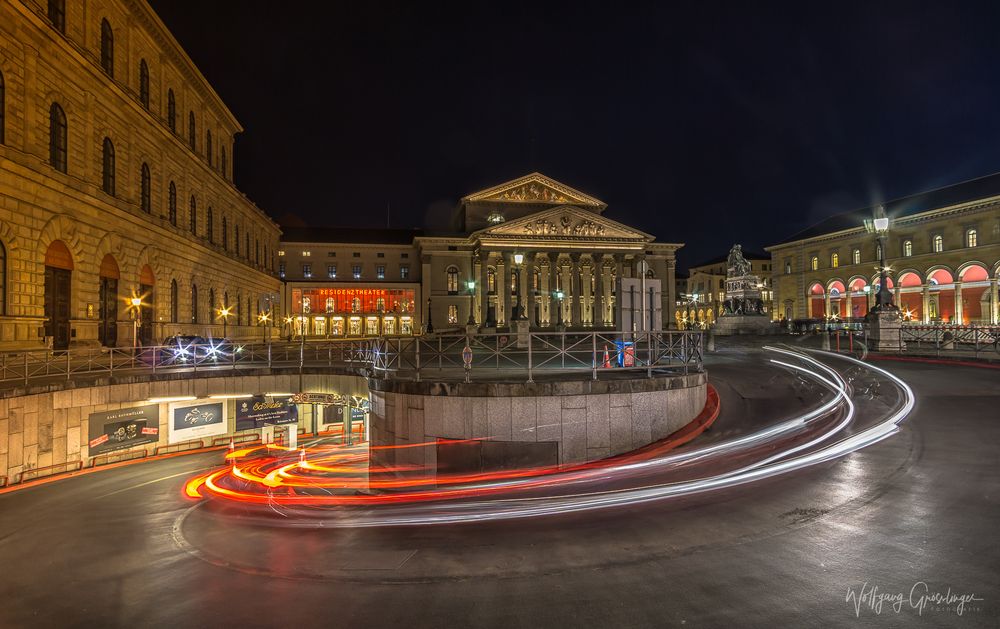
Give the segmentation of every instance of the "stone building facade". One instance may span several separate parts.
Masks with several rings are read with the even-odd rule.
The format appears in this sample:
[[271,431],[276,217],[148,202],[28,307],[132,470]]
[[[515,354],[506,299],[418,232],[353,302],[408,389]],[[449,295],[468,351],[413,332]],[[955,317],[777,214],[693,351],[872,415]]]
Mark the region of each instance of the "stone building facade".
[[[1000,174],[996,174],[896,200],[883,205],[891,223],[885,238],[885,263],[889,269],[887,283],[906,322],[930,324],[982,325],[999,323],[998,282],[1000,275]],[[766,249],[772,255],[775,313],[790,320],[807,319],[861,320],[874,304],[879,287],[878,245],[875,234],[867,232],[864,221],[872,219],[874,208],[866,208],[832,217]]]
[[[723,311],[723,304],[725,300],[725,284],[727,272],[727,254],[711,259],[689,268],[689,273],[686,285],[686,297],[683,301],[683,306],[678,309],[677,322],[679,327],[699,325],[711,325]],[[744,257],[750,263],[752,272],[761,280],[760,290],[766,314],[772,314],[773,310],[771,283],[771,255],[749,251],[743,251]]]
[[275,307],[280,290],[275,261],[280,229],[233,185],[233,137],[243,129],[150,7],[141,0],[15,0],[0,4],[0,250],[0,350],[132,345],[134,331],[143,343],[159,342],[174,332],[221,336],[221,311],[228,306],[228,335],[236,338],[253,334],[259,313]]
[[[654,242],[654,237],[602,216],[607,204],[539,173],[534,173],[463,197],[456,208],[450,233],[412,233],[409,239],[393,231],[369,233],[365,242],[352,242],[343,230],[323,231],[325,242],[283,240],[278,259],[284,261],[285,288],[284,307],[291,317],[305,317],[296,289],[398,288],[404,291],[411,323],[405,334],[415,334],[430,327],[435,331],[464,329],[470,322],[482,329],[509,328],[515,315],[526,318],[534,329],[555,329],[560,321],[569,329],[617,329],[615,279],[633,277],[644,267],[647,277],[662,280],[661,310],[664,323],[675,321],[675,253],[682,244]],[[373,334],[379,318],[400,316],[401,297],[386,296],[381,311],[369,312],[362,303],[363,336]],[[316,292],[323,300],[320,311],[327,311],[326,300],[339,296]],[[332,315],[341,317],[343,306],[333,301]],[[336,277],[329,277],[328,264],[336,264]],[[311,277],[303,277],[303,264],[308,264]],[[354,264],[361,264],[361,276],[355,277]],[[315,305],[310,299],[313,320],[317,318]],[[404,333],[398,322],[394,331]],[[318,335],[313,322],[310,333]],[[321,324],[329,330],[329,319]]]

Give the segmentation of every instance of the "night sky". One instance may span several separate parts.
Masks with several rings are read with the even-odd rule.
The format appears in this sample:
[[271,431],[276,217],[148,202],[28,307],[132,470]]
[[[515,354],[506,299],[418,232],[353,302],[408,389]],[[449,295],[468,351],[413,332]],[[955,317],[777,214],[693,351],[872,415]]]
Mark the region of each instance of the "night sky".
[[385,227],[387,206],[391,227],[442,228],[460,196],[536,170],[608,202],[607,216],[656,235],[658,240],[688,243],[681,253],[681,267],[724,253],[734,241],[758,250],[830,214],[1000,171],[1000,3],[744,2],[626,4],[608,1],[552,5],[533,2],[314,2],[152,0],[153,7],[246,129],[236,143],[236,185],[274,218],[324,226]]

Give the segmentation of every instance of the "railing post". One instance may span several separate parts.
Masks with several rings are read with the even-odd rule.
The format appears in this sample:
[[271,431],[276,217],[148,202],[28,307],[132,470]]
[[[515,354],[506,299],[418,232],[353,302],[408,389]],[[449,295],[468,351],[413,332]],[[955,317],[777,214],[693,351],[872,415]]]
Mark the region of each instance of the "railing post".
[[421,341],[419,337],[416,337],[415,340],[415,381],[420,382],[420,371],[421,367],[420,360],[420,345]]
[[532,344],[531,342],[532,336],[529,329],[528,338],[528,348],[527,346],[528,354],[528,376],[527,383],[533,383],[533,363]]
[[591,332],[592,340],[592,380],[598,380],[597,370],[598,358],[597,360],[596,332]]
[[68,382],[70,380],[71,364],[70,357],[70,353],[68,349],[66,352],[66,378]]
[[23,365],[24,363],[24,382],[27,387],[29,378],[28,367],[28,351],[25,351]]
[[647,378],[651,378],[652,374],[652,343],[651,332],[647,332]]
[[270,341],[268,341],[267,348],[267,363],[269,370],[272,366],[272,346]]

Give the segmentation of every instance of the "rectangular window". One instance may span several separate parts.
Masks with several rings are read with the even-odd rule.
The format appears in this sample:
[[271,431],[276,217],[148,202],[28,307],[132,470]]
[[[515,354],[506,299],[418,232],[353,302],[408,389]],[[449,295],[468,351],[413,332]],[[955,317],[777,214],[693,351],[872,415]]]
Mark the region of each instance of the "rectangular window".
[[336,252],[330,251],[332,252],[328,252],[327,255],[329,257],[336,257]]
[[860,249],[854,249],[852,253],[852,264],[857,265],[861,263],[861,254]]
[[311,255],[311,251],[303,251],[301,255],[304,257],[310,257]]
[[409,266],[407,265],[401,265],[400,268],[400,279],[404,279],[404,280],[409,278]]
[[328,279],[336,279],[337,275],[337,269],[336,265],[327,265]]
[[303,264],[302,267],[302,271],[303,277],[307,278],[311,278],[312,274],[311,271],[311,264]]
[[385,279],[385,265],[377,265],[376,268],[376,278],[379,279]]
[[448,305],[448,324],[458,324],[458,316],[457,305]]
[[785,274],[791,274],[792,272],[792,267],[791,262],[786,260],[785,263]]
[[285,251],[283,250],[279,250],[278,252],[278,256],[281,257],[285,256]]
[[385,256],[383,252],[378,252],[377,254],[377,258],[384,258]]
[[357,258],[361,257],[361,256],[360,252],[353,252],[352,255],[352,257]]
[[353,279],[360,279],[361,277],[361,265],[356,264],[352,266],[352,271]]
[[284,278],[286,274],[286,264],[284,261],[280,262],[279,261],[278,270],[279,277]]
[[402,259],[408,259],[408,253],[402,253],[401,256]]

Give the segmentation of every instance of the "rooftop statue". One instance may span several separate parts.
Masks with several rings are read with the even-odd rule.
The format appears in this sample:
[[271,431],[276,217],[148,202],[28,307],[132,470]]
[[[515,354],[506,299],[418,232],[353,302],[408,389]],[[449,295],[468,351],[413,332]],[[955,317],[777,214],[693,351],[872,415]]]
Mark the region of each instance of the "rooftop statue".
[[742,253],[742,249],[740,244],[734,244],[729,253],[727,259],[728,277],[740,277],[752,274],[751,264],[745,259]]

